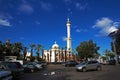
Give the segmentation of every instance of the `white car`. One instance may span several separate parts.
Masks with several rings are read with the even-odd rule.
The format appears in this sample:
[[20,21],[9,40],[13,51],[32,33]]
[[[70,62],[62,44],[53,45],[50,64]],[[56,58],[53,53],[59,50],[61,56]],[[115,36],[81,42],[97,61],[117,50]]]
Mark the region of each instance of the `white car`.
[[13,77],[12,76],[10,71],[0,71],[0,80],[12,80]]

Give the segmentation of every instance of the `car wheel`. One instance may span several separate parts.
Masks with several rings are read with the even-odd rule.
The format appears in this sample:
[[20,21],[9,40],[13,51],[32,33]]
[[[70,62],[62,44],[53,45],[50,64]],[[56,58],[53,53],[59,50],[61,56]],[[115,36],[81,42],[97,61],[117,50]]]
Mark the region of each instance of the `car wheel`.
[[75,71],[79,72],[81,71],[77,70]]
[[83,68],[82,71],[85,72],[87,71],[86,68]]
[[34,69],[31,69],[31,72],[34,72]]
[[69,65],[65,65],[65,67],[69,67]]
[[97,67],[97,70],[100,71],[101,69],[101,67]]

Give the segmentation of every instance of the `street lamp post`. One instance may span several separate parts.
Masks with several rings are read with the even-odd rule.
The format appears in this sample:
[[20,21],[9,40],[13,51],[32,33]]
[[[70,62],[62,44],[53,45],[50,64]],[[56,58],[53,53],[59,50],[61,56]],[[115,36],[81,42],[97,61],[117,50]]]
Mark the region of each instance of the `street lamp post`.
[[117,56],[118,58],[116,49],[115,40],[116,38],[119,33],[117,29],[116,31],[113,32],[108,35],[112,38],[113,48],[113,49],[115,56],[117,63],[118,61],[118,60]]
[[116,60],[117,60],[117,55],[115,43],[115,39],[112,38],[113,48]]

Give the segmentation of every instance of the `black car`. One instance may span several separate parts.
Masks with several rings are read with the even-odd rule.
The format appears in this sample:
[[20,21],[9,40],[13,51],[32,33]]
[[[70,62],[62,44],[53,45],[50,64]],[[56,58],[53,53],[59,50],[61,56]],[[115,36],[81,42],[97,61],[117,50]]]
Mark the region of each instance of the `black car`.
[[116,60],[114,59],[108,61],[109,65],[115,65],[116,64]]
[[75,61],[69,61],[65,62],[64,66],[67,67],[73,67],[77,65],[78,63]]
[[24,69],[20,63],[18,62],[6,62],[2,61],[4,62],[0,62],[0,70],[9,71],[13,72],[12,73],[13,79],[18,79],[22,77],[24,73]]
[[42,65],[43,68],[46,68],[47,66],[47,62],[43,61],[38,61],[37,63]]
[[34,72],[39,70],[42,69],[42,64],[38,64],[37,62],[28,62],[27,64],[23,65],[25,73],[26,72]]

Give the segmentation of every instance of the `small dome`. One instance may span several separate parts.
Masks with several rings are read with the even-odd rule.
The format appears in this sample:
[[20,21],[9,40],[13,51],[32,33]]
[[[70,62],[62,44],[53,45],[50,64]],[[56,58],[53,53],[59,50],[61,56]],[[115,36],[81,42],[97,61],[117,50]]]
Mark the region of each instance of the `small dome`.
[[52,49],[59,49],[59,45],[55,42],[52,46]]

